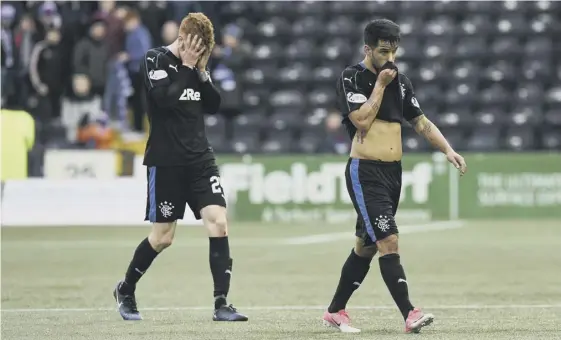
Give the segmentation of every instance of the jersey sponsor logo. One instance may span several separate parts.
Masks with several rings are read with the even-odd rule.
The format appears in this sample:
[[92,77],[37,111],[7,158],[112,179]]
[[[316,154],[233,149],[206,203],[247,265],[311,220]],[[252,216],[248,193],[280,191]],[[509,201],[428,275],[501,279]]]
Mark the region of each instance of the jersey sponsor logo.
[[179,100],[184,101],[199,101],[201,100],[200,93],[199,91],[195,91],[192,89],[184,89],[184,90],[181,96],[180,96]]
[[363,94],[350,92],[347,94],[347,98],[348,102],[353,103],[363,103],[367,101],[367,98]]
[[170,68],[174,69],[177,73],[178,71],[177,67],[179,66],[176,65],[171,65],[170,63],[169,68]]
[[415,107],[420,109],[420,106],[416,98],[414,97],[412,97],[411,102],[411,104]]
[[405,97],[406,89],[405,90],[405,85],[403,83],[399,83],[400,86],[402,99],[406,98]]
[[149,73],[149,78],[152,80],[160,80],[166,78],[168,75],[166,71],[164,70],[151,70]]
[[146,59],[151,62],[153,63],[155,59],[154,57],[147,57]]

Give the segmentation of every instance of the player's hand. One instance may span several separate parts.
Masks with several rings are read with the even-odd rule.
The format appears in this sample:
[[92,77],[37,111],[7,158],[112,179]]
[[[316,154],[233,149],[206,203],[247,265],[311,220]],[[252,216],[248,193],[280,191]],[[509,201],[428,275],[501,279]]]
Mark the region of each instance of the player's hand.
[[454,165],[459,171],[462,176],[466,173],[467,170],[467,166],[465,161],[463,157],[454,151],[449,151],[446,155],[448,161]]
[[199,59],[205,50],[205,46],[202,46],[202,39],[196,35],[192,36],[190,33],[185,40],[181,40],[179,46],[179,52],[183,65],[191,68],[195,67]]
[[206,51],[206,52],[202,54],[202,55],[197,63],[196,67],[201,71],[205,71],[210,57],[212,51]]
[[397,71],[392,69],[384,69],[378,75],[376,83],[384,87],[385,87],[391,83],[397,74]]

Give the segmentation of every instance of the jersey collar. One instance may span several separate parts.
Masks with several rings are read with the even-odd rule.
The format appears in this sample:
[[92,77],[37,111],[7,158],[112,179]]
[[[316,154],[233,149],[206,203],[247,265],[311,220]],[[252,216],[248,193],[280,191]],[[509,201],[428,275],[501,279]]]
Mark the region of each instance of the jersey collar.
[[377,72],[373,72],[369,69],[367,67],[364,62],[365,61],[360,61],[362,62],[358,62],[360,63],[358,64],[366,70],[376,75],[377,75]]

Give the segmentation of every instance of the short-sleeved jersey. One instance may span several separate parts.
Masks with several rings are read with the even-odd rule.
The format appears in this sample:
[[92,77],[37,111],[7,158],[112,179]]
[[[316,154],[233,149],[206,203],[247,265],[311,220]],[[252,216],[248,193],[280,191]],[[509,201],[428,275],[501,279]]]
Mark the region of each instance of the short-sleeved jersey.
[[220,95],[210,80],[204,82],[200,80],[198,71],[182,65],[181,60],[165,47],[158,47],[148,51],[144,57],[140,70],[144,79],[147,103],[147,113],[150,126],[143,164],[149,166],[182,166],[214,158],[213,154],[206,136],[204,118],[204,114],[215,114],[220,104]]
[[[343,122],[352,140],[357,130],[349,118],[350,113],[360,108],[369,98],[374,88],[377,79],[377,75],[366,68],[362,61],[361,63],[347,67],[342,73],[337,82],[337,103],[343,117]],[[404,119],[409,121],[423,114],[419,104],[415,96],[414,90],[410,80],[404,74],[399,73],[395,80],[390,83],[385,89],[381,105],[377,115],[375,119],[391,122],[397,122],[402,123]]]

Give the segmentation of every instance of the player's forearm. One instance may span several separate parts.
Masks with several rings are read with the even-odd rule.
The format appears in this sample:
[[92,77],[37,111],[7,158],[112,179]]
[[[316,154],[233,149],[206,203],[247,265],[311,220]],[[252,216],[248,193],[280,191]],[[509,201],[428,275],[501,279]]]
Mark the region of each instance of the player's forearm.
[[385,87],[380,86],[376,85],[372,93],[367,101],[361,106],[356,115],[355,124],[358,130],[367,131],[369,130],[379,111],[382,100],[384,95]]
[[201,96],[203,99],[203,109],[205,113],[209,114],[213,114],[217,113],[220,107],[221,102],[221,98],[220,94],[218,90],[210,80],[208,80],[202,84],[201,89]]
[[179,66],[178,69],[179,74],[175,81],[166,86],[162,86],[153,88],[150,92],[156,102],[162,107],[168,107],[176,104],[179,100],[182,95],[184,90],[189,87],[190,84],[195,84],[198,80],[198,75],[196,71],[187,67],[183,66]]
[[425,138],[432,145],[437,148],[443,153],[447,153],[453,149],[448,142],[439,129],[429,119],[422,115],[417,121],[414,126],[417,133]]

